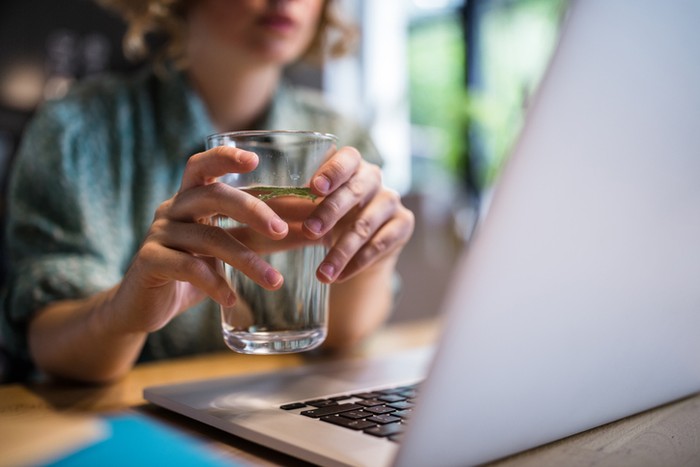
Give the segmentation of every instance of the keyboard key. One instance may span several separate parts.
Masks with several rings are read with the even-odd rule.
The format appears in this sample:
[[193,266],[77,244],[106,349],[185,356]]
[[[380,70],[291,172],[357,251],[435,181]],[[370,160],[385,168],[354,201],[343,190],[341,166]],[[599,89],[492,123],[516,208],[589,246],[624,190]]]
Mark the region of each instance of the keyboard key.
[[392,423],[400,422],[401,418],[390,415],[376,415],[369,418],[367,418],[367,421],[383,425],[385,424]]
[[306,407],[306,404],[305,404],[301,402],[296,402],[294,403],[285,404],[281,406],[280,405],[280,409],[287,410],[291,410]]
[[404,391],[397,393],[402,396],[403,396],[408,399],[412,399],[416,397],[417,397],[417,391],[415,390],[404,390]]
[[370,412],[374,414],[385,414],[390,413],[396,411],[393,408],[385,406],[374,406],[372,407],[367,407],[366,406],[365,411]]
[[414,404],[410,402],[406,401],[398,401],[400,402],[390,403],[386,405],[388,406],[398,410],[403,410],[410,409],[414,407]]
[[347,404],[339,404],[331,405],[311,410],[303,411],[299,414],[306,416],[314,418],[320,418],[329,415],[333,415],[354,410],[358,410],[364,408],[356,404],[349,403]]
[[353,394],[353,398],[354,397],[362,399],[373,399],[381,395],[381,393],[375,392],[367,392],[363,393],[359,393]]
[[357,404],[358,404],[365,407],[370,407],[374,406],[383,405],[384,403],[383,401],[376,399],[365,399],[367,400],[358,401]]
[[329,400],[338,402],[339,401],[345,400],[353,398],[353,396],[348,394],[346,395],[341,395],[328,398]]
[[406,410],[396,411],[392,413],[392,415],[404,419],[410,418],[413,412],[410,408]]
[[377,424],[363,420],[355,420],[346,418],[336,415],[332,415],[330,416],[326,416],[321,418],[321,420],[327,422],[355,430],[364,430],[375,426]]
[[397,394],[390,394],[388,395],[384,395],[377,398],[379,400],[390,403],[402,401],[407,400],[405,399],[407,398]]
[[367,418],[373,415],[373,413],[367,411],[361,410],[358,410],[354,411],[344,412],[340,414],[339,415],[346,418],[356,419],[360,419]]
[[403,432],[404,428],[401,423],[394,423],[390,424],[377,426],[373,428],[367,429],[364,432],[371,435],[379,437],[387,437],[399,434]]
[[388,437],[389,440],[395,442],[400,443],[403,437],[403,433],[397,433],[399,434],[392,435]]
[[399,393],[407,389],[403,388],[405,387],[401,387],[397,388],[392,388],[384,390],[378,391],[376,391],[382,394],[387,395]]
[[337,405],[337,401],[335,401],[327,399],[318,399],[316,400],[306,401],[305,404],[311,406],[319,408],[331,405]]

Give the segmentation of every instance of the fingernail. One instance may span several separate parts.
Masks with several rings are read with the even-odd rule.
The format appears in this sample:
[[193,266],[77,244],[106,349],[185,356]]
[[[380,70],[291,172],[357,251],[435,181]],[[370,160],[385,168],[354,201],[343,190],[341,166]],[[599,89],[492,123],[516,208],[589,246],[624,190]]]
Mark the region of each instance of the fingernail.
[[255,153],[248,151],[241,151],[239,154],[238,158],[238,162],[241,164],[247,164],[251,163],[257,159],[257,155]]
[[288,226],[286,222],[285,222],[281,219],[277,217],[276,217],[272,219],[271,224],[272,229],[275,233],[282,234],[286,232],[288,228]]
[[319,272],[329,280],[333,280],[335,276],[336,272],[335,266],[329,263],[323,263],[319,268]]
[[313,183],[316,189],[320,192],[325,194],[330,188],[330,181],[324,176],[319,176],[315,178]]
[[323,225],[320,219],[316,218],[308,218],[304,223],[304,224],[308,230],[317,235],[321,233],[323,226]]
[[281,283],[283,278],[282,277],[280,273],[275,270],[271,268],[266,271],[264,277],[267,283],[271,286],[276,287]]

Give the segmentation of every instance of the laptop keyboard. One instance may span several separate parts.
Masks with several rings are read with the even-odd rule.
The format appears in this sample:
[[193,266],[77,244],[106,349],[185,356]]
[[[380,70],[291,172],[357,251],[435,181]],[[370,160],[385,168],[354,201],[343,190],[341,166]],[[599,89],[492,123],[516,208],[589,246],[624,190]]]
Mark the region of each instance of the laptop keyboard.
[[361,431],[369,435],[388,439],[395,442],[399,442],[412,412],[419,385],[413,384],[379,390],[342,395],[299,402],[295,402],[282,405],[281,409],[295,412],[301,415],[357,431]]

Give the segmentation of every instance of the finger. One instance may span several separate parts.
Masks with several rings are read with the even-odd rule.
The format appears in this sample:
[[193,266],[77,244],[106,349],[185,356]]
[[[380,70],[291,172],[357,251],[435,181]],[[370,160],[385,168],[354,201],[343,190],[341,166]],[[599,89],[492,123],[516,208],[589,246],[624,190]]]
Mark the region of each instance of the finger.
[[321,196],[327,195],[348,181],[358,169],[362,161],[361,155],[355,148],[349,147],[343,147],[330,157],[317,171],[312,178],[310,186],[312,190],[316,195]]
[[236,297],[226,281],[205,258],[199,257],[180,251],[169,248],[156,242],[147,242],[142,248],[140,254],[145,263],[150,265],[149,274],[169,281],[174,280],[190,283],[219,303],[228,307],[235,303]]
[[172,203],[166,205],[164,209],[168,212],[161,215],[175,221],[207,223],[211,217],[222,216],[235,220],[240,223],[248,225],[258,232],[276,240],[283,237],[288,233],[288,225],[267,204],[256,197],[246,192],[221,183],[214,183],[207,185],[195,187],[176,195]]
[[265,237],[245,226],[227,230],[231,235],[248,248],[260,254],[268,254],[280,251],[285,251],[298,248],[320,242],[320,240],[310,240],[302,233],[302,222],[289,223],[289,233],[282,239],[276,240]]
[[372,239],[359,250],[348,264],[336,278],[336,282],[343,282],[355,276],[374,264],[392,255],[405,246],[411,236],[412,228],[408,228],[408,224],[402,220],[398,219],[392,219],[391,221],[382,226]]
[[269,290],[279,289],[283,282],[282,275],[255,252],[241,243],[224,229],[217,226],[186,222],[182,223],[170,222],[155,235],[155,239],[166,247],[195,255],[202,255],[216,258],[223,261],[252,279],[256,283]]
[[180,190],[181,192],[189,189],[195,186],[204,185],[214,182],[216,178],[224,175],[228,173],[246,173],[251,171],[258,165],[258,158],[255,153],[232,147],[226,146],[218,146],[208,150],[194,155],[189,158],[183,174]]
[[[378,197],[359,214],[341,235],[329,251],[325,259],[318,269],[318,273],[328,281],[335,280],[341,271],[343,271],[365,245],[383,239],[377,237],[377,233],[380,228],[396,217],[406,217],[405,210],[401,205],[398,194],[387,191]],[[408,236],[412,230],[407,223]],[[387,248],[391,245],[379,245]]]
[[309,238],[318,238],[329,232],[336,224],[342,218],[355,207],[362,207],[378,193],[381,188],[381,171],[377,166],[370,164],[362,164],[358,172],[345,183],[327,196],[314,211],[305,222],[305,230]]

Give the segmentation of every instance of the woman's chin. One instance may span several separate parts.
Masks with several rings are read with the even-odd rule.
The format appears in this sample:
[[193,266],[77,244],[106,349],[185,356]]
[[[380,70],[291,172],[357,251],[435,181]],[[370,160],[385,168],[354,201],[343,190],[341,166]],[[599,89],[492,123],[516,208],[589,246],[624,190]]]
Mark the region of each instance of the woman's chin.
[[270,39],[258,44],[251,52],[254,59],[265,62],[277,64],[281,66],[286,66],[299,59],[303,53],[304,48],[294,46],[287,41],[275,40]]

